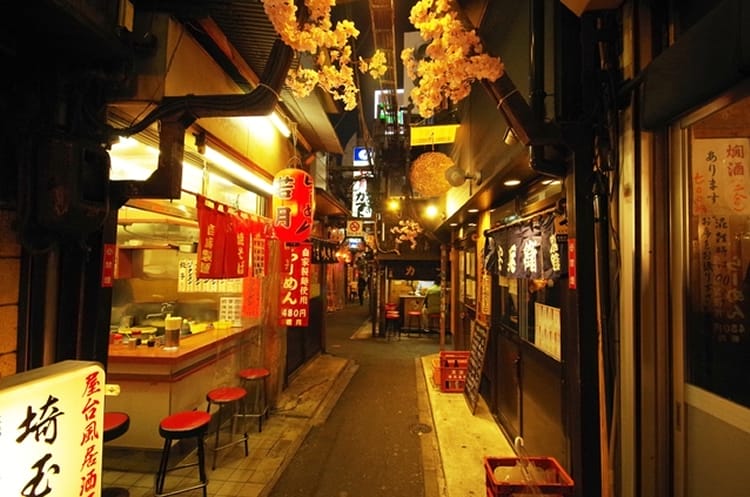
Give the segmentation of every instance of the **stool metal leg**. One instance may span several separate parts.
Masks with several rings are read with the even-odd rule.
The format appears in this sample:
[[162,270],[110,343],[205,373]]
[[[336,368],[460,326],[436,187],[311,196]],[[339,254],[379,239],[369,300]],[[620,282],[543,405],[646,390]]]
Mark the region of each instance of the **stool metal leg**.
[[[205,461],[204,440],[203,436],[199,436],[197,440],[197,451],[199,471],[199,476],[202,488],[203,497],[207,497],[207,490],[208,480],[207,475],[205,469]],[[215,458],[214,461],[215,464]]]
[[160,462],[159,468],[157,474],[155,486],[156,488],[156,494],[162,494],[168,465],[169,454],[171,443],[170,439],[166,438]]

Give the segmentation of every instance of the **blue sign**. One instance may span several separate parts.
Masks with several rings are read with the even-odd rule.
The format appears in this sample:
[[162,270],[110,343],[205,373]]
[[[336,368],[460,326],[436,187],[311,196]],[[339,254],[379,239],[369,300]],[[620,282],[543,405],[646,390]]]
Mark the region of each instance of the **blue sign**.
[[353,154],[353,166],[366,166],[370,165],[370,160],[369,160],[371,152],[367,147],[357,146],[359,147],[354,147]]

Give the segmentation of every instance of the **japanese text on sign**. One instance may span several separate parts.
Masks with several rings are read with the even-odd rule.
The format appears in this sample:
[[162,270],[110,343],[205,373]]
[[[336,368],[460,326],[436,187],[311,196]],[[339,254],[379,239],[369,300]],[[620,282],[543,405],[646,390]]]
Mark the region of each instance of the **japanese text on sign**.
[[309,307],[311,278],[312,244],[301,244],[288,248],[288,272],[283,276],[281,284],[280,307],[280,325],[287,326],[304,327],[308,325],[309,319]]
[[101,460],[103,423],[104,373],[99,363],[64,361],[48,367],[22,373],[0,381],[0,451],[14,456],[4,461],[4,470],[0,482],[4,494],[25,497],[93,497],[101,495]]

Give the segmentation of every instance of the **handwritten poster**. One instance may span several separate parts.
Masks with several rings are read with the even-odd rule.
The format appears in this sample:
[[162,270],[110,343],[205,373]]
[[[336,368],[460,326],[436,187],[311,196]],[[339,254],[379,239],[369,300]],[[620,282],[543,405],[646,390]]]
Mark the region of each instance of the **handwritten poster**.
[[691,164],[691,213],[697,232],[697,254],[699,262],[699,304],[702,311],[712,317],[711,335],[717,342],[738,343],[745,338],[745,295],[742,287],[750,262],[750,233],[747,228],[750,214],[750,188],[748,172],[748,155],[750,151],[750,140],[746,138],[727,138],[723,139],[697,139],[693,141]]

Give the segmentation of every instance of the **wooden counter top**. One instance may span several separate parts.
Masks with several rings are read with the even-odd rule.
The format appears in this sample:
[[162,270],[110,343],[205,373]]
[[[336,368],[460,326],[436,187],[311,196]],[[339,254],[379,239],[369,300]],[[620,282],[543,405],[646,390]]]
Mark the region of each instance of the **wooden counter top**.
[[239,327],[215,328],[199,333],[180,337],[179,347],[175,350],[165,350],[163,346],[158,345],[151,347],[143,344],[133,347],[129,344],[110,344],[106,374],[114,379],[135,379],[140,378],[147,381],[162,380],[174,381],[186,373],[199,367],[205,362],[214,361],[225,350],[236,348],[238,343],[260,324],[259,319]]
[[223,329],[214,328],[195,334],[180,337],[179,347],[175,350],[164,350],[163,346],[157,345],[149,348],[145,343],[133,348],[129,343],[110,344],[108,359],[110,363],[125,362],[164,363],[184,358],[208,346],[213,347],[247,332],[254,327],[259,325],[259,321],[240,327],[234,327]]

